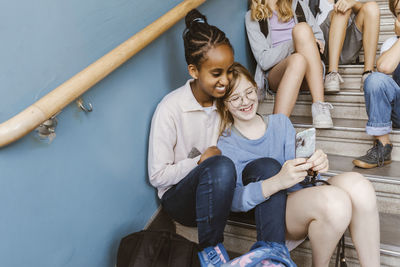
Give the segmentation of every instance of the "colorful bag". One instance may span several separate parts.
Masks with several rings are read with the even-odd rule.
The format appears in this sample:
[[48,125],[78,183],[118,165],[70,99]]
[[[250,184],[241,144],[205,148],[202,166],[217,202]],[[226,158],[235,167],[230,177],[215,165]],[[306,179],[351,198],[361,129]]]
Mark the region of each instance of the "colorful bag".
[[241,256],[234,259],[229,262],[222,265],[222,267],[274,267],[278,266],[285,267],[297,267],[297,265],[291,260],[289,251],[285,245],[274,242],[269,242],[259,241],[254,244],[249,252]]

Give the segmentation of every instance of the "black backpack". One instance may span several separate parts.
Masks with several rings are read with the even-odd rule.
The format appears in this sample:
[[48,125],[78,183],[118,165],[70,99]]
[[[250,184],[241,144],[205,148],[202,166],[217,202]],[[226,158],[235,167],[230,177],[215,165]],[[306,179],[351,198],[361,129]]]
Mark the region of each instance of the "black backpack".
[[118,250],[116,267],[174,267],[183,266],[188,267],[192,266],[196,267],[200,267],[200,263],[197,254],[199,248],[197,244],[188,240],[177,234],[166,231],[158,231],[144,230],[129,235],[123,238],[120,243]]

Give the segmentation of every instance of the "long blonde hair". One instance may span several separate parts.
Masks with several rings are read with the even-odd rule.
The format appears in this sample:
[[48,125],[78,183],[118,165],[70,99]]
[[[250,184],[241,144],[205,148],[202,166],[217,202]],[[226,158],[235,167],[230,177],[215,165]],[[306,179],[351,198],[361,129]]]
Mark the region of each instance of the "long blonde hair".
[[232,74],[232,78],[229,83],[226,94],[221,98],[217,98],[216,103],[217,109],[221,119],[220,124],[219,135],[222,135],[226,131],[228,136],[229,135],[234,121],[233,117],[226,106],[225,101],[231,96],[239,81],[239,79],[246,79],[251,82],[253,86],[257,88],[257,85],[253,77],[249,71],[243,66],[240,63],[236,62],[231,66]]
[[[272,17],[273,12],[266,2],[268,0],[251,0],[251,16],[253,20],[260,21]],[[277,11],[278,19],[283,22],[288,22],[294,15],[292,8],[292,0],[277,0]]]

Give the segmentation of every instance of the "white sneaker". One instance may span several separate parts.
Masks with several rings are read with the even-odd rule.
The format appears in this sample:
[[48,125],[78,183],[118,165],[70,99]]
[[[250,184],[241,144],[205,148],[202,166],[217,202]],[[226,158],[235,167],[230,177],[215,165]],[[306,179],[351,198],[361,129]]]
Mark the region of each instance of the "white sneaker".
[[333,124],[331,116],[330,111],[334,107],[330,104],[331,103],[318,101],[312,104],[312,108],[313,126],[315,128],[332,128]]
[[341,76],[338,72],[329,72],[325,77],[324,86],[325,89],[325,93],[329,94],[330,93],[338,93],[340,90],[340,83],[343,83],[344,81]]
[[363,92],[364,90],[364,84],[367,77],[371,74],[372,74],[372,71],[370,70],[368,71],[363,72],[361,80],[360,91]]

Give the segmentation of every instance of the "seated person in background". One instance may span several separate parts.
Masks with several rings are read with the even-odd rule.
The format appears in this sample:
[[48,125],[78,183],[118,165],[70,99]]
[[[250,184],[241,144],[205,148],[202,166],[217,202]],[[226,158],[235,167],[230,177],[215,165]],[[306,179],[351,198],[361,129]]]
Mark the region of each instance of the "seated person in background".
[[[368,119],[366,130],[367,134],[374,136],[374,145],[365,155],[353,160],[353,164],[362,168],[371,168],[391,163],[391,157],[392,145],[389,138],[389,134],[393,127],[399,128],[400,126],[400,31],[400,0],[389,0],[389,6],[391,11],[396,17],[394,25],[396,36],[392,37],[385,41],[381,48],[381,55],[377,61],[377,70],[380,72],[372,73],[365,81],[365,100]],[[393,78],[388,75],[392,74]]]
[[[281,113],[289,117],[297,100],[300,87],[309,88],[312,98],[312,107],[313,127],[318,128],[329,128],[333,126],[330,111],[333,107],[330,103],[324,102],[323,69],[320,56],[324,48],[323,34],[308,6],[304,1],[292,0],[252,0],[250,9],[246,14],[245,20],[247,33],[250,45],[257,64],[255,79],[259,88],[270,90],[276,92],[273,114]],[[307,81],[302,86],[303,80]]]
[[363,45],[364,51],[364,70],[361,83],[361,90],[363,90],[363,84],[366,78],[374,69],[378,38],[380,21],[380,14],[378,5],[375,1],[361,3],[355,0],[339,0],[334,3],[334,0],[320,0],[320,12],[316,17],[318,23],[323,31],[326,44],[325,52],[326,64],[329,64],[328,71],[326,75],[324,85],[325,89],[325,93],[337,93],[340,89],[340,82],[344,82],[338,72],[338,68],[339,64],[348,64],[354,61],[359,55],[359,51]]
[[232,203],[232,211],[246,211],[255,208],[255,218],[257,233],[257,241],[271,241],[284,244],[285,237],[289,240],[302,241],[307,235],[311,242],[313,266],[328,266],[332,254],[344,231],[349,227],[353,242],[358,254],[361,266],[380,266],[379,231],[379,220],[375,192],[370,182],[360,174],[355,172],[342,173],[329,179],[330,186],[315,186],[307,187],[299,184],[306,177],[308,168],[322,173],[329,170],[329,162],[327,156],[322,150],[318,150],[309,158],[295,158],[295,138],[296,132],[288,118],[282,114],[263,116],[256,113],[258,104],[257,95],[257,86],[251,75],[244,67],[237,63],[233,67],[233,77],[224,97],[217,99],[217,106],[221,119],[221,133],[217,145],[223,155],[228,157],[234,162],[237,174],[236,186]]

